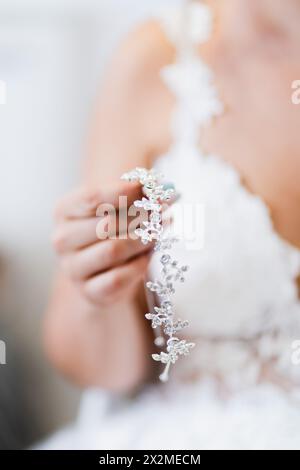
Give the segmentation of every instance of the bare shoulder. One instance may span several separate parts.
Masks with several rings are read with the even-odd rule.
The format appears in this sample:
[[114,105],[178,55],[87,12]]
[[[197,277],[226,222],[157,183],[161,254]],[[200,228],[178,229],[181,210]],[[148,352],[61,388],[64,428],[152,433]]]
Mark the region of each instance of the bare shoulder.
[[167,38],[159,22],[154,19],[142,23],[129,32],[120,45],[115,56],[115,64],[137,77],[145,76],[152,71],[152,79],[156,76],[161,67],[172,61],[174,57],[175,50]]
[[[144,134],[150,133],[150,139],[153,133],[155,138],[156,128],[155,123],[157,123],[157,127],[163,127],[163,120],[170,107],[170,103],[173,98],[161,78],[160,72],[164,66],[174,61],[175,57],[175,51],[172,45],[168,40],[159,22],[160,21],[150,20],[139,25],[128,34],[120,45],[116,53],[110,68],[110,78],[120,76],[120,88],[130,102],[128,106],[133,106],[139,119],[144,126]],[[158,119],[158,115],[161,115],[162,120]]]
[[151,20],[140,25],[130,32],[119,45],[106,69],[96,104],[94,116],[89,136],[89,143],[87,165],[87,179],[92,182],[111,181],[128,169],[135,166],[147,166],[152,165],[155,156],[161,153],[169,142],[169,120],[173,101],[173,97],[161,79],[160,70],[166,65],[174,60],[174,51],[172,46],[168,41],[159,23]]

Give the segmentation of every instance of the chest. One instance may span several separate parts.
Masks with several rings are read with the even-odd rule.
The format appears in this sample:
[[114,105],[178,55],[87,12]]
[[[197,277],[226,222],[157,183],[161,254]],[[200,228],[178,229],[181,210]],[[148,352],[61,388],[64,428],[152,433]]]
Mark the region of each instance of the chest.
[[245,186],[252,192],[261,196],[269,206],[276,229],[291,242],[300,246],[300,137],[300,106],[295,105],[292,100],[292,83],[300,74],[300,61],[274,57],[257,56],[252,53],[248,56],[211,62],[214,69],[216,85],[225,106],[225,112],[210,126],[203,130],[201,137],[201,145],[207,152],[216,154],[230,163],[237,169]]

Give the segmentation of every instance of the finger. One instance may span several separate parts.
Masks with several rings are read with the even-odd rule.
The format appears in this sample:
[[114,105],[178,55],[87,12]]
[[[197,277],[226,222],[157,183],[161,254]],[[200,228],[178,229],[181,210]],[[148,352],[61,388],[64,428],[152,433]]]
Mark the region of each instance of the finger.
[[99,243],[97,243],[87,248],[69,256],[66,256],[63,260],[63,267],[66,273],[75,281],[81,281],[89,279],[91,277],[112,269],[127,262],[133,258],[151,251],[153,248],[153,244],[144,245],[139,241],[127,239],[129,240],[109,240]]
[[126,183],[123,182],[114,188],[102,189],[90,189],[82,188],[71,193],[62,198],[56,207],[55,214],[56,219],[68,218],[73,219],[87,217],[92,217],[96,215],[97,208],[102,204],[106,204],[115,207],[119,207],[119,200],[120,196],[127,196],[128,200],[128,204],[132,204],[134,200],[140,198],[141,190],[140,186],[138,184]]
[[53,244],[57,253],[61,254],[66,252],[83,248],[94,243],[98,241],[98,237],[96,231],[97,226],[99,219],[95,217],[93,218],[67,220],[63,223],[58,226],[54,232],[52,239]]
[[[84,248],[95,243],[100,240],[106,240],[113,237],[115,239],[119,237],[124,239],[130,237],[133,241],[138,239],[134,232],[139,225],[133,223],[134,218],[130,217],[125,223],[124,217],[118,217],[121,215],[117,213],[116,218],[110,215],[99,221],[99,218],[87,218],[70,220],[66,220],[56,228],[52,237],[52,242],[57,253],[61,254]],[[171,212],[166,210],[162,215],[162,223],[164,227],[168,226],[171,222]]]
[[[143,225],[144,222],[149,220],[149,212],[145,210],[133,208],[136,210],[134,211],[130,210],[129,215],[127,210],[114,213],[99,219],[96,229],[98,240],[105,240],[113,237],[115,238],[120,237],[125,238],[129,235],[136,240],[138,238],[134,234],[135,230]],[[163,227],[170,225],[172,218],[172,210],[169,204],[162,205],[161,220]]]
[[108,305],[122,298],[125,292],[127,293],[131,289],[142,279],[146,272],[148,267],[150,258],[148,254],[134,259],[131,262],[100,275],[94,277],[83,284],[83,290],[88,299],[94,302],[104,305]]
[[[128,236],[133,235],[136,228],[140,227],[143,223],[148,220],[148,215],[147,211],[141,210],[137,210],[138,215],[129,215],[124,211],[113,214],[108,215],[105,217],[98,219],[98,223],[96,229],[97,236],[99,240],[105,240],[109,238],[128,238]],[[136,235],[134,238],[137,239]]]

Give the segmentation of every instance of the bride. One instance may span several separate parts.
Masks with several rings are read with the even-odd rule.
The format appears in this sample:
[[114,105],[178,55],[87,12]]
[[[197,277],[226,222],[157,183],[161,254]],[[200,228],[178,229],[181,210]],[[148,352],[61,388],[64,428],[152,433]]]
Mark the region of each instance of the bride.
[[[193,1],[159,12],[156,17],[133,32],[125,39],[110,66],[98,100],[85,168],[84,187],[65,197],[57,206],[54,242],[61,264],[46,318],[45,335],[47,350],[52,363],[72,380],[86,389],[76,424],[50,438],[41,448],[120,449],[273,449],[300,448],[300,368],[299,361],[300,317],[299,289],[300,259],[300,109],[292,103],[292,83],[300,76],[300,4],[297,0],[210,0],[206,2]],[[139,196],[139,187],[118,182],[121,175],[135,166],[151,168],[154,164],[175,184],[181,195],[181,202],[202,203],[205,208],[205,241],[203,250],[191,252],[180,244],[175,248],[176,256],[190,265],[187,282],[175,293],[176,313],[191,322],[185,336],[197,343],[191,354],[174,366],[168,384],[158,384],[159,366],[150,357],[154,351],[152,331],[144,317],[148,309],[142,281],[149,268],[152,247],[129,239],[99,241],[96,234],[96,209],[102,203],[117,204],[119,195],[127,195],[130,202]],[[149,270],[155,275],[155,262]]]

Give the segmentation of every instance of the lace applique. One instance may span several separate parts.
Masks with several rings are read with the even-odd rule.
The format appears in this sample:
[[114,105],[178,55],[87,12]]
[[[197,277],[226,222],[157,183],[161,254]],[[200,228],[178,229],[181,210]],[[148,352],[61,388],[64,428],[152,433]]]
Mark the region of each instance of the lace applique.
[[194,45],[206,42],[210,36],[213,22],[211,11],[204,5],[192,3],[180,9],[173,9],[160,15],[160,19],[167,34],[177,49],[177,60],[172,64],[165,66],[161,72],[162,78],[177,99],[177,103],[172,120],[172,129],[174,137],[174,144],[188,145],[189,142],[195,145],[198,141],[199,131],[201,126],[210,122],[213,117],[221,114],[223,110],[222,104],[218,98],[216,89],[213,85],[213,74],[209,67],[199,58],[194,49]]
[[187,44],[187,46],[194,45],[207,41],[211,37],[213,18],[211,10],[206,6],[199,3],[190,3],[190,4],[181,8],[163,8],[159,11],[157,16],[171,42],[179,49],[182,44]]
[[174,181],[182,196],[181,203],[194,201],[204,203],[206,211],[206,233],[204,250],[196,254],[187,252],[183,246],[178,246],[176,256],[185,258],[191,267],[190,276],[191,281],[174,300],[179,316],[182,311],[194,327],[189,336],[194,335],[197,343],[191,360],[183,362],[177,372],[179,378],[203,374],[219,376],[232,387],[244,386],[259,380],[266,364],[271,364],[276,371],[290,380],[300,380],[300,366],[295,366],[291,361],[293,341],[300,339],[300,306],[295,280],[300,272],[300,252],[282,239],[274,230],[269,210],[260,197],[251,194],[244,188],[236,171],[221,159],[215,156],[202,154],[199,148],[199,135],[201,127],[222,113],[223,107],[214,84],[213,73],[197,53],[196,44],[207,41],[212,29],[212,19],[209,8],[197,3],[189,3],[182,9],[173,9],[158,17],[170,40],[177,48],[177,61],[162,70],[162,78],[177,99],[172,122],[173,144],[167,155],[163,156],[158,160],[157,167]]

